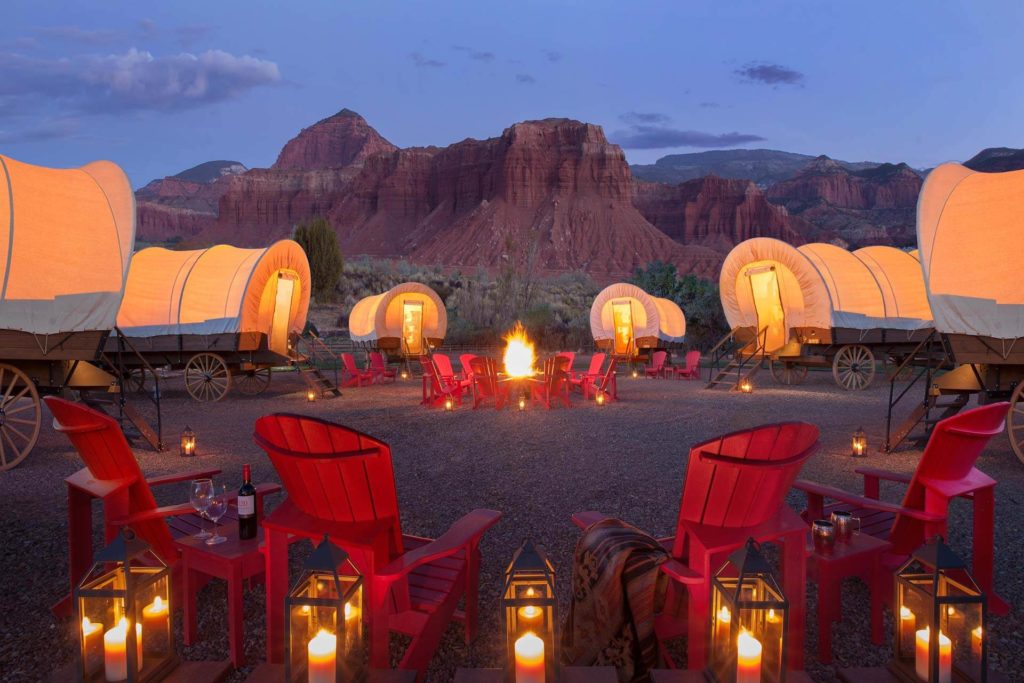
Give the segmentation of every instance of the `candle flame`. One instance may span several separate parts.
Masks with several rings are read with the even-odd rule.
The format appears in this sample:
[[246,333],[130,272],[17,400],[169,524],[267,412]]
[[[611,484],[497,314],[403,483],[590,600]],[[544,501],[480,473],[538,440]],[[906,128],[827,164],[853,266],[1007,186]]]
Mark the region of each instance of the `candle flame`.
[[154,599],[152,604],[155,610],[160,610],[163,606],[163,601],[161,596],[157,595]]
[[308,648],[309,655],[319,655],[324,656],[335,651],[337,646],[337,639],[335,635],[321,628],[316,635],[309,641]]
[[905,606],[900,606],[900,615],[901,619],[908,619],[912,616],[912,612]]
[[722,606],[718,612],[717,617],[718,621],[725,623],[731,623],[731,613],[727,606]]
[[506,374],[512,377],[529,377],[534,375],[535,353],[533,344],[528,338],[524,327],[518,320],[510,332],[504,338],[507,344],[503,360]]
[[747,630],[742,627],[738,637],[738,654],[743,657],[756,657],[760,656],[762,649],[762,644]]

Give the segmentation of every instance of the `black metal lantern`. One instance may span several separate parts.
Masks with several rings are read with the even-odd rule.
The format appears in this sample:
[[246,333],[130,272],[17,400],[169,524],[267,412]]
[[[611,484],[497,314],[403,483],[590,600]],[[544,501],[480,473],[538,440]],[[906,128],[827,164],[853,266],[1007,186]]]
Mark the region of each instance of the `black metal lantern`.
[[788,602],[776,580],[772,569],[761,553],[759,544],[751,537],[743,547],[734,552],[712,579],[711,648],[707,673],[714,681],[734,683],[780,682],[785,680],[786,635],[788,623]]
[[357,680],[364,666],[363,629],[362,578],[345,551],[331,543],[326,536],[304,563],[302,574],[286,598],[285,651],[286,683],[334,683]]
[[196,446],[196,433],[188,426],[186,426],[181,435],[180,442],[180,455],[184,457],[191,457],[197,455]]
[[554,586],[555,571],[543,548],[528,540],[518,549],[506,571],[502,603],[503,619],[506,633],[507,655],[506,679],[511,682],[541,680],[556,681],[555,654],[557,619]]
[[143,540],[137,538],[131,530],[127,528],[96,556],[96,562],[75,589],[76,620],[80,647],[78,671],[80,681],[128,681],[132,683],[159,680],[177,665],[171,625],[170,573],[168,568]]
[[889,669],[904,681],[946,683],[953,681],[987,681],[987,659],[986,632],[987,598],[968,571],[965,562],[945,544],[939,536],[915,551],[901,567],[895,577],[895,614],[899,615],[894,648],[894,659]]
[[863,457],[867,455],[867,438],[862,426],[853,433],[851,444],[851,455],[855,457]]

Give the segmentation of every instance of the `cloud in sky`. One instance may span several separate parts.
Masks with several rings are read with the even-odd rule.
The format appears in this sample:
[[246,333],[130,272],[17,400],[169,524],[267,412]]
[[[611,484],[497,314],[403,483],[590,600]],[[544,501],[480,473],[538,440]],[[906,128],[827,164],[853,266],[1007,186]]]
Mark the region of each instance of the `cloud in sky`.
[[0,145],[12,145],[20,143],[45,141],[70,137],[78,131],[78,120],[65,118],[41,122],[28,128],[17,131],[11,131],[0,129]]
[[682,147],[711,148],[725,147],[763,141],[763,137],[757,135],[734,132],[719,134],[688,130],[682,130],[660,125],[632,125],[629,130],[613,132],[610,137],[611,141],[626,149],[656,149]]
[[549,62],[557,62],[561,60],[563,56],[560,52],[551,50],[545,50],[544,54],[546,58]]
[[446,66],[446,62],[441,61],[436,59],[428,58],[418,52],[414,52],[409,55],[415,66],[419,68],[437,68]]
[[803,85],[805,75],[799,71],[777,64],[751,62],[733,72],[746,82],[753,83],[759,83],[776,86],[783,85]]
[[53,106],[85,112],[104,113],[137,110],[169,111],[186,109],[236,98],[254,88],[281,83],[281,75],[276,63],[249,56],[236,56],[221,50],[208,50],[199,54],[183,53],[177,55],[160,57],[133,48],[121,54],[79,56],[75,58],[43,59],[0,53],[0,98],[8,110],[23,114]]
[[700,102],[698,106],[702,108],[720,108],[721,104],[717,102],[713,101],[703,101],[705,102]]
[[78,26],[69,25],[38,27],[34,29],[34,33],[41,38],[95,46],[108,45],[117,41],[122,36],[119,32],[112,30],[98,30],[84,29]]
[[466,53],[469,58],[476,61],[489,62],[493,62],[497,56],[493,52],[477,50],[468,46],[454,45],[452,49]]
[[671,119],[668,115],[662,113],[650,112],[638,112],[632,111],[620,115],[619,119],[628,124],[667,124]]
[[532,84],[536,83],[536,79],[532,75],[523,73],[518,73],[515,77],[516,82],[523,84]]

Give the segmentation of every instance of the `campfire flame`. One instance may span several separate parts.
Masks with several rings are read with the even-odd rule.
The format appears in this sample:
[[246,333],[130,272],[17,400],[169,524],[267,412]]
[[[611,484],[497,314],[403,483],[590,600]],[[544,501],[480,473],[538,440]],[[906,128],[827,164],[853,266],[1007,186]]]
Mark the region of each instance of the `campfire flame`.
[[536,358],[533,342],[531,343],[521,322],[517,321],[510,332],[504,338],[507,344],[504,356],[504,365],[506,374],[511,377],[529,377],[535,374],[534,366]]

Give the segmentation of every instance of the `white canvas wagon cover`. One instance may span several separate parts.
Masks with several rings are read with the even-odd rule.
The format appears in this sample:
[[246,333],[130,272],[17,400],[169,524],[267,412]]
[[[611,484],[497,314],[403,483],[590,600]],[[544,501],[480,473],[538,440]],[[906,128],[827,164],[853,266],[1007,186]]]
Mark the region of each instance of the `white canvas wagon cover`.
[[398,285],[383,293],[363,298],[356,303],[350,312],[348,325],[351,339],[357,342],[371,342],[386,338],[403,338],[403,307],[405,302],[417,302],[422,304],[421,337],[428,339],[444,339],[447,329],[447,313],[444,303],[433,289],[426,285],[416,282],[407,282]]
[[636,285],[625,283],[617,283],[608,286],[596,296],[591,308],[590,324],[594,340],[614,340],[615,334],[613,304],[618,301],[629,300],[636,303],[632,313],[632,334],[634,339],[653,337],[669,343],[678,343],[684,340],[686,329],[685,317],[681,308],[671,300],[652,296]]
[[31,165],[0,155],[0,328],[40,334],[112,330],[122,297],[135,234],[135,198],[128,178],[115,163],[100,160],[75,169],[53,169]]
[[927,176],[919,197],[917,211],[917,236],[927,292],[937,332],[1010,339],[1024,338],[1024,287],[1022,283],[1022,256],[1024,252],[1024,170],[995,173],[975,172],[959,164],[950,163],[939,166]]
[[288,277],[297,283],[292,289],[288,330],[300,330],[305,326],[310,296],[310,272],[306,254],[299,244],[291,240],[281,240],[264,249],[244,249],[221,244],[203,250],[177,251],[154,247],[141,250],[132,257],[125,294],[117,319],[118,325],[128,336],[147,337],[174,334],[268,333],[276,302],[277,278]]

